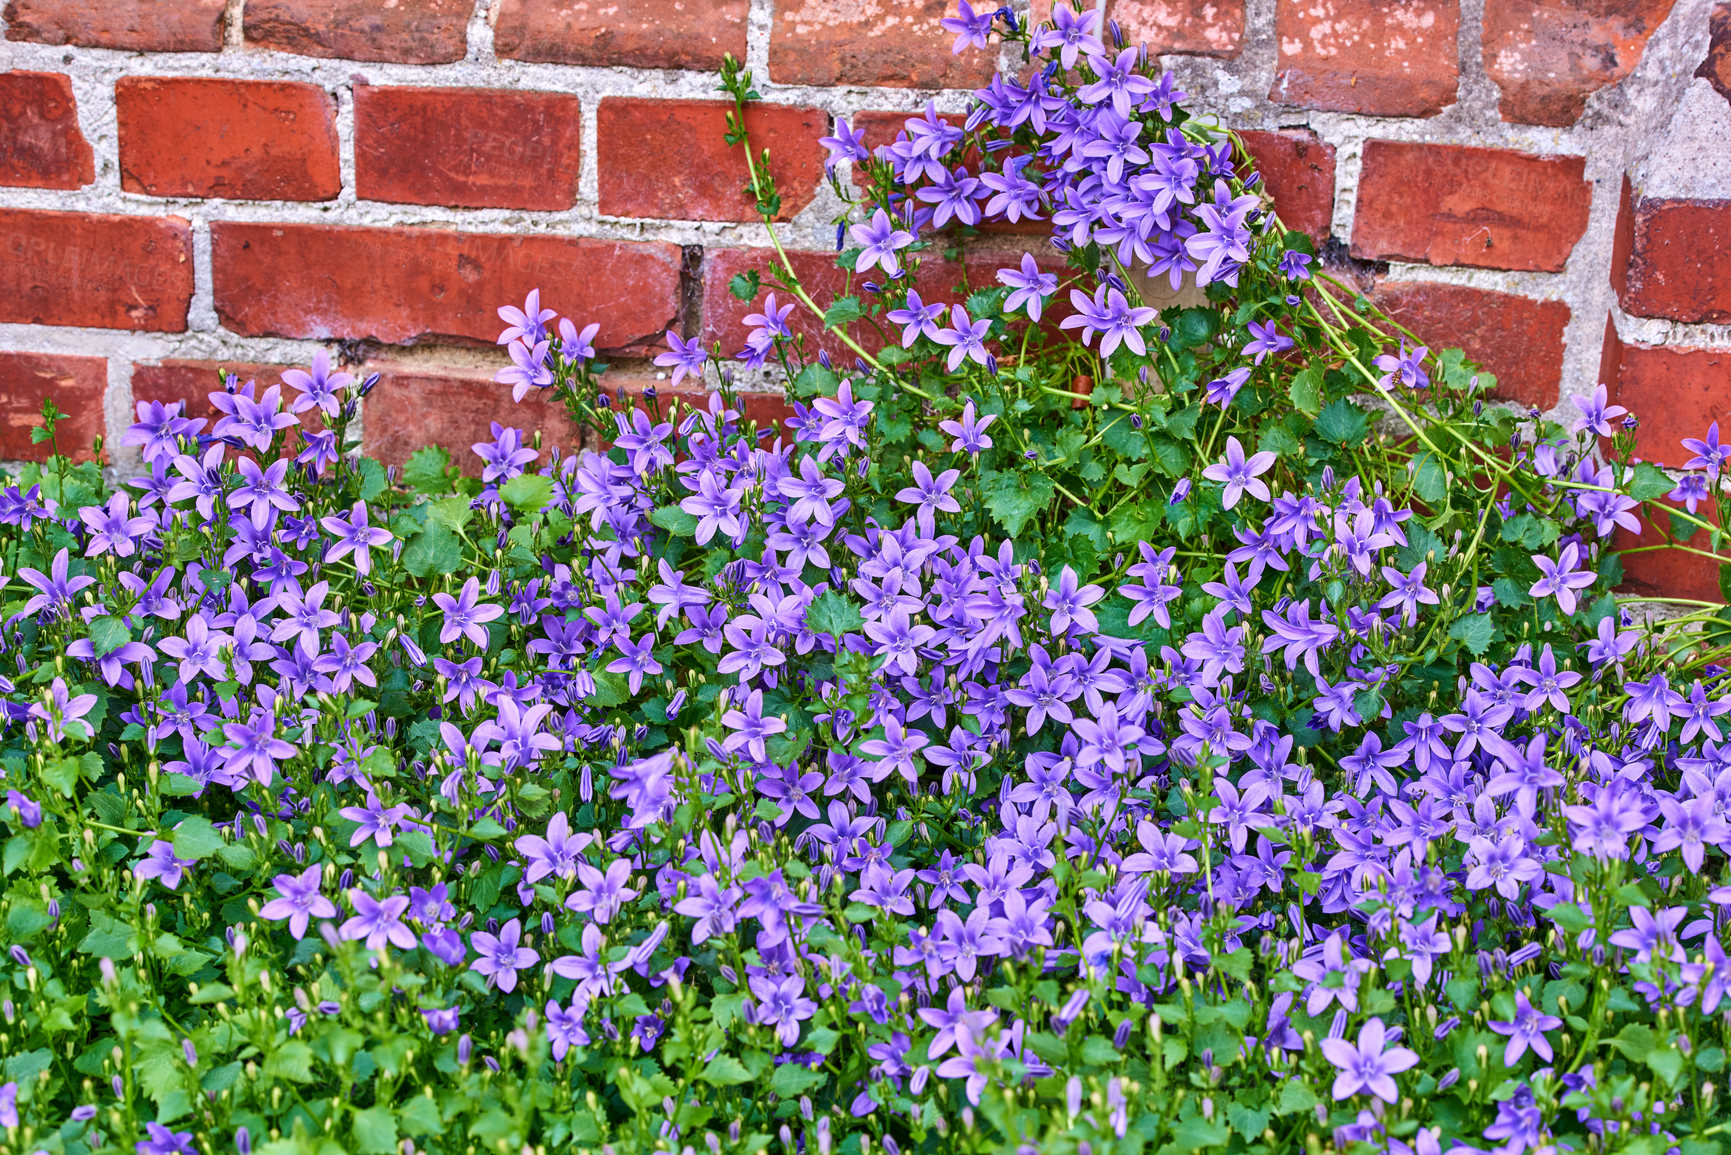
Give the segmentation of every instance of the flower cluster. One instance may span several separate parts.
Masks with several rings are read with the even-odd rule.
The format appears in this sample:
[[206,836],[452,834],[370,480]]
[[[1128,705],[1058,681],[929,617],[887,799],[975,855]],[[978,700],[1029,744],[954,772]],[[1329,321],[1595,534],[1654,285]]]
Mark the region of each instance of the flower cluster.
[[[1720,492],[1717,429],[1679,480],[1638,462],[1602,390],[1571,429],[1498,409],[1461,359],[1323,320],[1332,295],[1233,164],[1232,141],[1193,139],[1169,81],[1064,5],[1037,30],[960,5],[962,45],[1018,36],[1041,67],[985,90],[966,130],[923,116],[876,163],[896,185],[855,225],[844,265],[892,282],[819,311],[843,337],[883,316],[885,345],[842,372],[790,319],[813,304],[793,276],[762,301],[743,360],[782,367],[798,400],[782,428],[756,428],[727,379],[704,402],[603,400],[594,334],[531,298],[502,312],[513,393],[556,388],[608,443],[564,451],[496,424],[462,472],[437,448],[390,472],[347,444],[361,383],[322,360],[272,386],[226,381],[209,422],[148,402],[123,440],[144,466],[110,493],[96,468],[56,459],[0,491],[4,911],[8,951],[0,1125],[22,1151],[511,1150],[1267,1150],[1707,1150],[1725,1125],[1713,1088],[1731,1039],[1724,933],[1731,916],[1731,737],[1718,608],[1647,622],[1616,597],[1611,535],[1652,523],[1642,504],[1670,497],[1678,536]],[[1043,327],[1061,280],[1031,254],[963,301],[918,287],[932,230],[1048,211],[1061,230],[1074,311]],[[1210,308],[1152,310],[1127,276],[1137,266],[1210,284]],[[714,353],[670,333],[663,367],[703,380]],[[960,168],[966,134],[989,127],[983,174]]]

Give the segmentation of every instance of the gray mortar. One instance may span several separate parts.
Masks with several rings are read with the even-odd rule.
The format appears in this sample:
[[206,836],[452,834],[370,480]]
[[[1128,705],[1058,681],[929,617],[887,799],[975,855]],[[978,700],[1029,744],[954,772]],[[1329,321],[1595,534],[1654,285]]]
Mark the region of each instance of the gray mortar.
[[[600,97],[715,98],[717,74],[500,61],[493,52],[494,0],[478,0],[469,24],[466,59],[442,66],[363,63],[296,56],[246,45],[240,37],[244,0],[229,0],[224,50],[219,54],[156,54],[53,47],[0,40],[0,68],[62,72],[71,75],[81,129],[95,152],[96,182],[76,192],[0,188],[0,207],[183,216],[192,223],[196,284],[186,333],[164,334],[0,324],[0,349],[107,356],[110,365],[106,415],[111,444],[132,419],[131,362],[177,358],[304,362],[326,342],[239,337],[218,326],[211,289],[210,221],[219,220],[385,227],[450,224],[471,231],[666,241],[709,248],[767,245],[761,225],[630,220],[598,212],[596,113]],[[1337,150],[1334,234],[1349,240],[1363,146],[1371,138],[1487,146],[1547,154],[1583,155],[1594,192],[1589,227],[1560,274],[1545,274],[1393,264],[1397,279],[1445,282],[1568,302],[1572,315],[1565,336],[1563,398],[1594,388],[1606,313],[1613,310],[1625,339],[1692,346],[1731,348],[1731,328],[1634,319],[1617,312],[1607,277],[1622,174],[1632,172],[1638,191],[1655,196],[1731,197],[1731,105],[1691,74],[1706,52],[1708,0],[1679,0],[1629,78],[1590,97],[1580,122],[1567,130],[1506,124],[1497,115],[1497,89],[1484,73],[1479,52],[1484,0],[1462,0],[1459,99],[1433,119],[1390,119],[1320,112],[1269,102],[1276,61],[1273,0],[1249,0],[1243,50],[1237,58],[1166,57],[1197,109],[1238,128],[1309,128]],[[385,85],[469,86],[570,92],[581,98],[583,152],[578,201],[570,211],[464,210],[360,202],[354,195],[352,79]],[[120,191],[113,85],[120,77],[161,75],[293,80],[318,83],[336,98],[343,191],[332,203],[246,202],[149,197]],[[780,85],[767,73],[773,0],[750,0],[746,57],[767,102],[821,107],[835,117],[879,109],[963,111],[967,91]],[[782,233],[788,247],[827,249],[842,203],[826,186]],[[442,357],[468,365],[505,363],[497,353],[447,351]],[[770,388],[774,378],[759,376],[745,385]],[[1020,249],[1012,238],[993,245]],[[442,355],[421,349],[414,359]]]

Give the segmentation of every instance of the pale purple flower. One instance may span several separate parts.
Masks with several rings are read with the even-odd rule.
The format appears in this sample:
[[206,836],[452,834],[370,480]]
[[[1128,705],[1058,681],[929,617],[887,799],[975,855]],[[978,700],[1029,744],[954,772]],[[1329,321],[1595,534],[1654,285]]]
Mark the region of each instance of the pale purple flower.
[[1389,1033],[1380,1018],[1372,1017],[1362,1027],[1356,1044],[1340,1038],[1326,1038],[1319,1041],[1323,1054],[1339,1071],[1332,1088],[1333,1098],[1338,1101],[1360,1093],[1368,1093],[1390,1104],[1397,1103],[1399,1092],[1393,1076],[1412,1068],[1420,1060],[1415,1052],[1400,1046],[1388,1047]]
[[1242,445],[1235,436],[1228,436],[1224,459],[1203,469],[1203,477],[1223,484],[1222,509],[1231,510],[1244,492],[1263,501],[1269,500],[1271,495],[1266,484],[1258,476],[1272,468],[1277,458],[1275,452],[1261,451],[1246,458]]
[[264,905],[259,912],[261,917],[272,920],[288,919],[290,934],[298,941],[304,936],[310,918],[334,918],[338,914],[334,903],[320,893],[323,875],[323,864],[313,864],[299,875],[279,874],[273,880],[273,886],[279,896]]

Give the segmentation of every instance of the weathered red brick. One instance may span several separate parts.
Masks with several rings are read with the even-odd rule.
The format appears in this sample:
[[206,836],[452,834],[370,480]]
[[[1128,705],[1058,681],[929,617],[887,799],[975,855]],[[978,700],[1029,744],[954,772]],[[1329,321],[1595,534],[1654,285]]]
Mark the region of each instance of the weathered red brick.
[[1705,79],[1727,100],[1731,102],[1731,0],[1723,0],[1714,9],[1709,17],[1710,43],[1708,53],[1693,76]]
[[324,89],[307,83],[199,78],[127,77],[118,80],[115,91],[122,187],[127,191],[159,196],[312,201],[333,199],[341,190],[334,103]]
[[1356,257],[1518,270],[1561,271],[1587,225],[1592,186],[1584,178],[1584,158],[1576,156],[1545,157],[1503,150],[1371,140],[1364,147],[1351,249]]
[[184,219],[15,209],[0,210],[0,322],[78,326],[164,332],[184,331],[194,283],[190,226]]
[[212,222],[215,309],[226,328],[249,336],[276,335],[304,338],[371,338],[390,344],[409,344],[439,336],[492,344],[501,328],[497,308],[520,303],[532,288],[544,289],[543,303],[580,323],[600,322],[599,348],[633,348],[660,343],[662,331],[680,322],[682,250],[662,242],[614,242],[553,236],[474,234],[428,228],[369,229],[306,225]]
[[70,78],[63,74],[15,71],[0,74],[0,185],[74,190],[94,181],[93,152],[80,130]]
[[[1661,514],[1655,523],[1637,514],[1642,523],[1642,532],[1637,534],[1619,527],[1612,541],[1624,568],[1624,579],[1618,588],[1622,592],[1653,597],[1686,598],[1717,603],[1722,601],[1718,579],[1719,563],[1686,548],[1652,548],[1664,544],[1670,531],[1669,516]],[[1717,523],[1713,503],[1698,506],[1696,515],[1711,523]],[[1698,531],[1685,545],[1698,550],[1707,548],[1707,534]],[[1675,503],[1661,499],[1656,506],[1683,508]]]
[[145,52],[219,52],[222,46],[225,0],[9,0],[5,7],[6,39],[55,45],[120,49]]
[[354,85],[356,192],[363,199],[397,203],[557,211],[571,208],[576,201],[580,168],[581,127],[578,97],[564,93],[462,88],[382,87]]
[[[458,366],[426,365],[384,359],[370,362],[358,373],[380,372],[380,380],[364,402],[363,451],[388,465],[402,466],[417,449],[434,444],[448,450],[453,463],[469,475],[479,475],[482,463],[471,446],[491,439],[491,422],[520,429],[529,441],[537,432],[542,436],[543,464],[554,447],[567,454],[580,448],[582,431],[545,390],[531,393],[519,404],[512,401],[512,387],[493,382],[494,370]],[[500,368],[509,363],[501,356]]]
[[1501,90],[1500,111],[1504,121],[1566,127],[1579,119],[1589,95],[1626,77],[1640,60],[1648,39],[1669,13],[1676,0],[1486,0],[1482,48],[1485,71]]
[[1634,197],[1625,177],[1616,230],[1612,264],[1612,282],[1624,310],[1632,315],[1690,322],[1726,323],[1731,320],[1731,263],[1724,258],[1731,249],[1731,201],[1705,201]]
[[[605,98],[599,104],[597,133],[600,211],[607,215],[670,219],[746,221],[758,219],[753,199],[741,191],[750,184],[742,148],[725,143],[727,102]],[[824,151],[817,141],[828,132],[828,119],[820,109],[758,104],[747,108],[746,123],[754,153],[770,152],[769,170],[782,199],[780,218],[789,219],[811,202],[822,174]],[[679,163],[669,164],[669,149],[678,149]]]
[[1613,320],[1608,319],[1600,370],[1611,400],[1627,408],[1637,418],[1636,454],[1645,460],[1680,469],[1694,455],[1681,447],[1681,438],[1704,438],[1710,424],[1717,421],[1724,432],[1731,431],[1731,350],[1646,345],[1621,340]]
[[1240,134],[1255,163],[1276,210],[1288,228],[1304,232],[1319,240],[1328,238],[1332,227],[1336,165],[1335,149],[1306,128],[1274,131],[1247,131]]
[[[0,460],[44,460],[57,450],[80,461],[92,460],[94,439],[104,433],[104,400],[107,384],[107,360],[99,357],[0,352]],[[66,417],[58,421],[55,442],[35,444],[31,432],[44,424],[41,415],[44,401],[50,399]]]
[[770,79],[780,84],[855,85],[914,88],[971,88],[988,84],[996,69],[996,52],[969,49],[958,55],[951,52],[956,35],[940,27],[940,20],[959,11],[954,0],[777,0],[769,54]]
[[1375,300],[1398,322],[1407,327],[1434,350],[1459,346],[1472,361],[1497,376],[1496,398],[1546,410],[1553,408],[1558,400],[1564,352],[1563,335],[1572,311],[1560,300],[1541,301],[1516,295],[1432,282],[1387,282],[1376,289]]
[[500,58],[596,66],[621,66],[666,69],[718,70],[726,54],[744,59],[749,0],[502,0],[495,32],[495,49]]
[[1458,0],[1277,0],[1276,29],[1279,51],[1277,70],[1269,98],[1280,103],[1324,110],[1384,116],[1433,116],[1455,101],[1458,81],[1457,44],[1460,17]]
[[304,56],[415,64],[449,63],[462,59],[466,53],[468,21],[474,9],[474,0],[346,0],[248,0],[244,13],[244,35],[247,42]]

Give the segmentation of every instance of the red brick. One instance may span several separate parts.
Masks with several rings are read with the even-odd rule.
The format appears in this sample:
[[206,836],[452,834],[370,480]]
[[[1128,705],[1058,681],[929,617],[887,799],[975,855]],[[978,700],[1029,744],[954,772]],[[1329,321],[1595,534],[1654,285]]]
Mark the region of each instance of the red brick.
[[118,49],[146,52],[219,52],[222,46],[225,0],[9,0],[5,7],[6,39],[46,44]]
[[244,15],[244,37],[250,43],[304,56],[415,64],[449,63],[463,59],[466,53],[468,21],[474,9],[474,0],[341,0],[247,0]]
[[769,78],[779,84],[856,85],[910,88],[972,88],[988,84],[996,68],[996,51],[968,50],[959,55],[951,52],[956,35],[941,28],[940,20],[959,11],[954,0],[777,0],[769,53]]
[[372,338],[388,344],[409,344],[441,336],[492,344],[503,327],[497,315],[498,306],[520,303],[532,288],[544,288],[543,303],[581,323],[600,322],[597,346],[612,350],[660,343],[662,331],[680,322],[682,250],[662,242],[614,242],[553,236],[472,234],[432,228],[369,229],[306,225],[212,222],[215,309],[227,329],[250,336],[273,335],[303,338]]
[[1458,81],[1457,44],[1460,17],[1458,0],[1277,0],[1276,23],[1279,58],[1270,100],[1322,110],[1384,116],[1433,116],[1455,101]]
[[664,69],[719,70],[725,54],[745,58],[748,0],[502,0],[495,32],[495,50],[501,58],[593,66],[621,66]]
[[[740,190],[750,185],[742,148],[725,143],[727,102],[603,98],[598,115],[599,206],[601,213],[614,216],[750,222],[758,218],[752,199]],[[789,219],[811,202],[822,174],[824,151],[818,140],[828,132],[827,115],[818,109],[754,103],[746,112],[746,125],[755,154],[770,150],[769,170],[782,198],[780,218]],[[678,163],[668,163],[672,149],[677,149]]]
[[335,199],[341,188],[333,99],[319,86],[305,83],[194,78],[123,77],[115,90],[122,188],[126,191],[158,196],[311,201]]
[[1676,0],[1505,0],[1486,0],[1482,48],[1485,71],[1501,90],[1500,113],[1505,121],[1562,127],[1572,125],[1581,116],[1588,95],[1625,78],[1640,60],[1648,38],[1669,13]]
[[97,357],[0,352],[0,460],[44,460],[55,451],[55,443],[34,444],[31,431],[43,424],[41,414],[44,401],[50,398],[66,417],[57,424],[56,440],[59,451],[78,460],[93,460],[93,440],[104,433],[104,400],[107,382],[107,360]]
[[1698,323],[1731,323],[1731,267],[1724,255],[1731,250],[1731,201],[1704,201],[1634,198],[1625,177],[1613,251],[1612,282],[1624,310],[1632,315]]
[[13,209],[0,210],[0,323],[44,324],[164,332],[183,332],[194,284],[190,226],[184,219]]
[[1275,131],[1247,131],[1240,134],[1259,171],[1276,210],[1288,228],[1304,232],[1319,240],[1328,238],[1332,227],[1336,165],[1334,148],[1305,128]]
[[1627,408],[1637,419],[1636,454],[1645,460],[1679,469],[1693,456],[1680,446],[1683,438],[1703,438],[1711,423],[1720,422],[1722,433],[1731,433],[1731,351],[1646,345],[1621,340],[1612,321],[1608,320],[1600,373],[1612,401]]
[[70,78],[62,74],[15,71],[0,74],[0,185],[75,190],[94,181],[93,152],[80,130]]
[[[369,362],[361,372],[380,372],[381,379],[364,402],[363,451],[390,466],[402,466],[416,450],[429,445],[440,445],[451,454],[452,462],[469,475],[479,475],[482,463],[471,446],[491,439],[491,421],[523,430],[526,442],[538,431],[542,436],[543,464],[555,446],[568,455],[581,445],[581,429],[569,419],[562,403],[555,403],[546,391],[533,392],[520,404],[513,403],[511,386],[493,382],[494,370],[414,364],[385,360]],[[501,355],[500,368],[509,363]]]
[[1434,350],[1458,346],[1471,360],[1498,377],[1494,397],[1547,411],[1557,404],[1562,373],[1564,332],[1572,311],[1564,301],[1540,301],[1516,295],[1445,284],[1425,282],[1388,282],[1378,287],[1374,299],[1395,320],[1409,329]]
[[[1662,515],[1657,528],[1650,519],[1642,518],[1643,530],[1638,534],[1619,528],[1613,540],[1613,549],[1617,551],[1624,568],[1624,580],[1618,588],[1622,592],[1646,596],[1685,598],[1718,603],[1723,601],[1719,586],[1719,564],[1701,554],[1678,548],[1650,548],[1665,543],[1670,519]],[[1698,506],[1697,515],[1710,523],[1717,523],[1712,502]],[[1683,545],[1707,550],[1707,535],[1699,531]],[[1683,508],[1675,503],[1661,500],[1655,506]]]
[[1731,102],[1731,2],[1721,1],[1709,16],[1710,42],[1708,53],[1693,76],[1707,80],[1723,96]]
[[389,87],[354,85],[356,192],[363,199],[397,203],[558,211],[575,205],[579,180],[581,127],[578,98],[565,93],[461,88]]
[[1544,157],[1503,150],[1371,140],[1364,147],[1351,250],[1356,257],[1518,270],[1561,271],[1587,224],[1592,188],[1584,178],[1584,158],[1577,156]]

